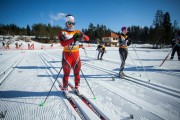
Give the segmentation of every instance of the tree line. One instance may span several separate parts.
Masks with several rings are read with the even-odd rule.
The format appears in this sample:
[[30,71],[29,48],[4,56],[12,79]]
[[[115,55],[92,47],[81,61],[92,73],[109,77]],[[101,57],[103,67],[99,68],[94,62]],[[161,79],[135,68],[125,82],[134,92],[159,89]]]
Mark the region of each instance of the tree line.
[[[176,32],[180,30],[179,29],[178,24],[176,20],[172,23],[171,22],[170,14],[166,11],[164,14],[162,10],[157,10],[155,14],[155,17],[150,27],[145,26],[143,27],[134,25],[129,27],[128,28],[129,33],[128,34],[131,39],[133,43],[152,43],[154,48],[161,48],[165,45],[167,45],[171,43],[171,39],[174,39]],[[28,24],[26,28],[23,27],[21,28],[13,24],[8,25],[0,24],[0,35],[8,35],[6,34],[15,35],[19,35],[36,36],[36,40],[40,41],[41,42],[49,42],[53,40],[56,41],[57,39],[58,32],[63,29],[63,28],[57,25],[58,26],[52,26],[49,24],[37,23],[39,24],[34,24],[30,27]],[[90,41],[91,43],[95,43],[102,42],[102,37],[106,36],[108,32],[113,32],[119,35],[121,31],[115,32],[104,25],[97,24],[96,26],[91,23],[90,23],[87,29],[82,29],[82,33],[83,32],[90,37]]]

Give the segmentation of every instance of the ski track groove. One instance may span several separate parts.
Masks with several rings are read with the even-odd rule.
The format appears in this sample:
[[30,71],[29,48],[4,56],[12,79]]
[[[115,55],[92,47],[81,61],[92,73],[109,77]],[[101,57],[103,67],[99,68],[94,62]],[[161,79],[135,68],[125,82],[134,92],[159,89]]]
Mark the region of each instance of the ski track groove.
[[18,65],[23,59],[25,55],[21,56],[19,56],[21,57],[17,59],[14,63],[7,67],[5,71],[4,70],[5,74],[1,74],[0,77],[0,87],[2,85],[13,72],[15,67],[18,66]]

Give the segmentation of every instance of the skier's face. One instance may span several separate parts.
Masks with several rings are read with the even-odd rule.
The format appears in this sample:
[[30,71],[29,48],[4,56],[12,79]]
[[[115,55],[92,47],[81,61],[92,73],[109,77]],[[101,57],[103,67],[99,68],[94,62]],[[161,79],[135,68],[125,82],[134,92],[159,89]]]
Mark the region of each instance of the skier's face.
[[74,28],[75,23],[74,20],[71,20],[66,22],[66,26],[71,29]]
[[128,30],[126,28],[124,31],[123,29],[123,34],[127,34],[128,32]]

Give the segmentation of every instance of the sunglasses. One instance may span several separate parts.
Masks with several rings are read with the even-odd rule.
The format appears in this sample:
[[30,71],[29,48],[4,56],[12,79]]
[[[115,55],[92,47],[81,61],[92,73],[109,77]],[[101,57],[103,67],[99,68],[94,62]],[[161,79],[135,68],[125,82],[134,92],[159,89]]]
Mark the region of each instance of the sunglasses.
[[75,22],[72,22],[68,21],[67,24],[70,25],[75,25]]

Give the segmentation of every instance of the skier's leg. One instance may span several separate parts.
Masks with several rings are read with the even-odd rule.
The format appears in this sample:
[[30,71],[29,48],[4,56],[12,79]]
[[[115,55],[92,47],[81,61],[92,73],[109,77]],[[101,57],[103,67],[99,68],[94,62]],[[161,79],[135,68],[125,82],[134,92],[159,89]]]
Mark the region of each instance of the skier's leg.
[[121,60],[120,72],[122,72],[124,70],[125,60],[125,54],[123,49],[121,48],[119,48],[119,52]]
[[80,73],[81,65],[81,61],[80,60],[75,64],[74,69],[74,73],[75,79],[74,77],[75,85],[75,89],[79,89],[78,88],[80,84]]
[[103,50],[101,53],[101,59],[100,57],[101,61],[104,53],[104,52]]
[[65,53],[63,52],[62,64],[63,68],[64,75],[63,76],[63,87],[64,89],[68,88],[68,81],[71,68],[72,64],[72,55],[69,55],[69,53]]
[[101,52],[102,51],[98,50],[98,54],[97,58],[99,61],[100,57],[99,59]]
[[177,50],[178,60],[180,60],[180,48],[179,46]]
[[76,94],[80,95],[80,93],[78,89],[80,84],[80,75],[81,65],[81,61],[79,57],[79,52],[73,54],[74,58],[73,64],[74,68],[73,66],[74,74],[75,78],[74,76],[75,85],[75,90]]
[[175,47],[174,47],[171,54],[171,58],[169,59],[173,59],[174,57],[175,51],[176,51]]
[[62,63],[64,63],[61,65],[65,65],[63,67],[64,76],[63,74],[63,88],[66,88],[64,89],[68,88],[68,81],[71,68],[69,63],[68,62],[64,60]]
[[125,61],[126,61],[128,54],[128,49],[124,49]]

